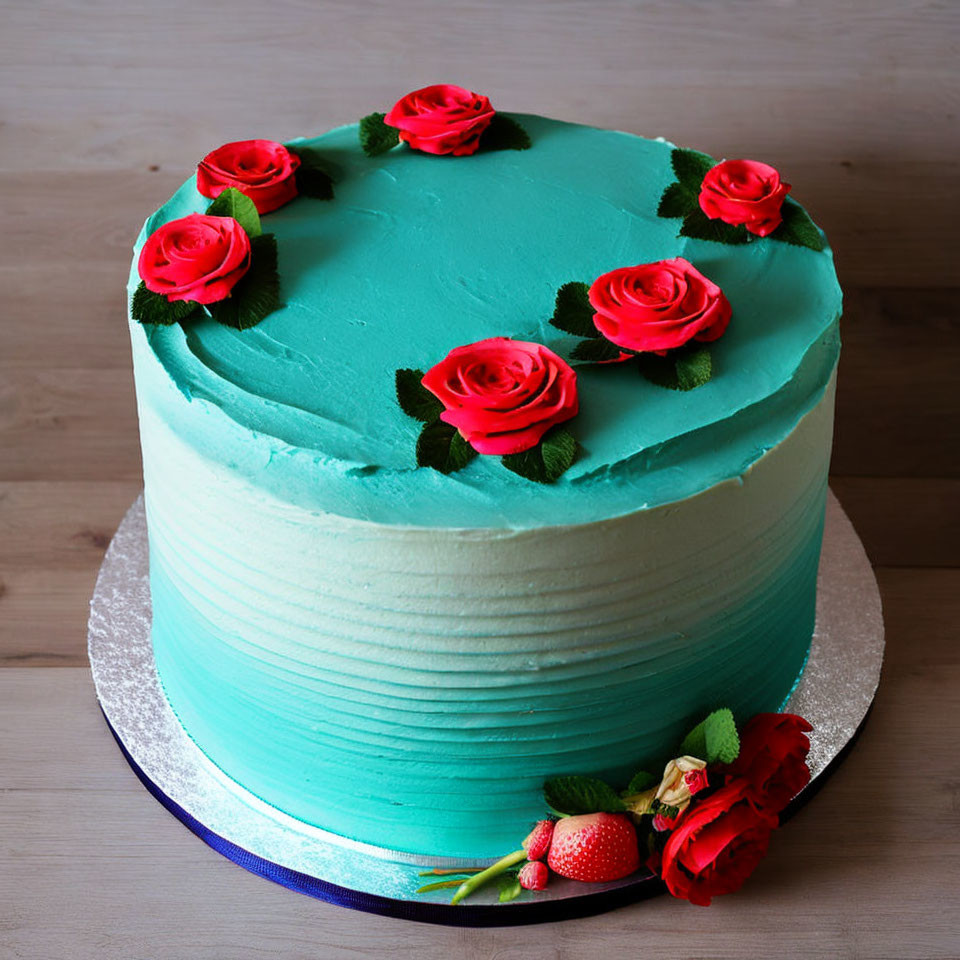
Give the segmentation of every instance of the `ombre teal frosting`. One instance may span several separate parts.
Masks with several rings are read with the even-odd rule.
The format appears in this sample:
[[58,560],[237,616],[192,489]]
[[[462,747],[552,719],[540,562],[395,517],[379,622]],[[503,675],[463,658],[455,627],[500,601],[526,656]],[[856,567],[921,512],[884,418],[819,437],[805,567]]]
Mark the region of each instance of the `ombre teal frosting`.
[[[672,179],[669,143],[523,115],[533,147],[461,158],[430,157],[402,147],[374,160],[361,154],[355,125],[306,141],[324,156],[336,181],[334,201],[300,198],[262,220],[277,237],[284,307],[251,330],[236,331],[207,320],[163,328],[130,324],[143,448],[155,657],[167,700],[199,748],[239,786],[305,822],[374,846],[431,855],[489,859],[514,849],[543,809],[542,783],[549,776],[577,773],[607,777],[619,787],[640,767],[656,768],[706,711],[728,705],[740,719],[780,707],[802,669],[812,635],[831,437],[840,296],[831,255],[764,239],[739,247],[676,238],[679,222],[655,216],[661,192]],[[618,267],[682,255],[722,286],[734,309],[729,331],[712,346],[715,378],[687,394],[655,387],[628,365],[578,370],[581,413],[570,424],[584,452],[555,486],[530,483],[483,456],[450,477],[414,465],[418,424],[401,412],[393,392],[397,367],[430,367],[455,346],[498,334],[538,340],[564,353],[574,342],[547,324],[558,286]],[[191,179],[148,221],[137,245],[160,223],[207,207]]]
[[[764,239],[739,248],[677,237],[680,220],[657,218],[656,204],[672,177],[669,143],[522,115],[534,147],[457,158],[428,156],[402,147],[372,160],[361,153],[354,124],[305,142],[322,154],[337,182],[333,202],[302,198],[263,218],[264,229],[276,233],[284,307],[251,330],[235,331],[207,319],[181,326],[134,329],[135,350],[148,348],[159,361],[139,383],[184,437],[281,496],[305,507],[378,522],[455,527],[506,526],[517,528],[584,522],[681,499],[740,473],[784,438],[821,395],[837,360],[841,296],[830,254]],[[494,458],[480,457],[451,477],[415,467],[414,448],[419,426],[396,405],[393,380],[397,367],[429,367],[458,345],[501,334],[544,342],[562,353],[576,343],[548,324],[557,287],[570,280],[588,281],[616,267],[683,255],[723,288],[734,309],[730,329],[712,348],[716,375],[707,385],[685,394],[667,390],[640,379],[633,365],[579,369],[581,413],[570,425],[584,449],[580,459],[553,487],[539,486],[510,473]],[[207,207],[192,178],[146,224],[137,246],[161,223]],[[214,436],[194,411],[207,404],[227,415]],[[170,383],[196,404],[184,405],[167,391]]]

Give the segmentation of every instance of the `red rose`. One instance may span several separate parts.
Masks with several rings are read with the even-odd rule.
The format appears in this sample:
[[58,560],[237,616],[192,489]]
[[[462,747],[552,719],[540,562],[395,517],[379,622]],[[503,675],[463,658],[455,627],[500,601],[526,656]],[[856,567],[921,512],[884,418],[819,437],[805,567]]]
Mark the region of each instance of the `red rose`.
[[251,248],[247,234],[234,218],[193,214],[164,224],[148,237],[141,250],[138,263],[139,275],[149,290],[164,295],[170,302],[186,300],[207,304],[225,299],[250,266]]
[[437,397],[445,408],[439,419],[457,428],[465,440],[481,454],[504,455],[522,452],[535,446],[550,427],[574,417],[578,411],[576,375],[566,362],[546,347],[539,344],[497,337],[456,348],[442,361],[430,369],[422,379],[423,386]]
[[698,905],[709,905],[712,897],[737,891],[767,852],[770,833],[777,825],[777,818],[757,805],[751,784],[742,778],[731,781],[711,796],[693,803],[681,814],[667,840],[658,865],[654,862],[650,866],[658,869],[670,893]]
[[790,184],[782,183],[778,171],[767,164],[748,160],[730,160],[719,163],[704,175],[699,196],[699,206],[709,219],[718,219],[735,226],[744,225],[749,232],[762,237],[774,231],[782,222],[781,207],[784,199],[791,188]]
[[202,195],[215,199],[224,189],[235,188],[251,199],[261,215],[279,208],[297,196],[295,173],[300,165],[300,159],[280,143],[268,140],[248,140],[228,143],[206,155],[197,167],[197,188]]
[[451,154],[458,156],[473,154],[477,150],[480,137],[489,125],[494,115],[494,110],[486,97],[457,86],[441,84],[424,88],[408,94],[396,103],[384,119],[384,123],[399,130],[399,138],[412,148],[432,154]]
[[610,342],[634,352],[660,352],[683,345],[690,340],[711,341],[721,336],[729,324],[732,309],[722,290],[682,257],[617,269],[596,279],[589,290],[589,300],[595,311],[593,321],[598,331]]
[[741,730],[741,746],[738,758],[724,770],[731,777],[742,777],[751,782],[763,807],[774,813],[779,813],[787,804],[810,780],[810,771],[805,761],[811,745],[806,734],[812,730],[811,724],[803,718],[792,714],[765,713],[755,715]]

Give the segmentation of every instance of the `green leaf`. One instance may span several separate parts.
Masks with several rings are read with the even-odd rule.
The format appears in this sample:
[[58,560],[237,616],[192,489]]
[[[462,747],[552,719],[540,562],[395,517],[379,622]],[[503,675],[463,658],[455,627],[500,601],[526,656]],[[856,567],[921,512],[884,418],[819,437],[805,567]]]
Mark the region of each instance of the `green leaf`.
[[325,200],[333,199],[333,181],[330,175],[324,168],[321,154],[311,148],[287,145],[287,149],[291,154],[295,154],[300,160],[300,165],[295,174],[297,189],[299,195]]
[[573,281],[563,284],[558,290],[555,302],[555,310],[549,322],[559,329],[574,335],[589,338],[596,338],[601,336],[593,322],[594,310],[589,301],[588,294],[589,288],[587,284]]
[[501,875],[498,879],[498,885],[499,889],[498,902],[503,903],[509,902],[517,898],[523,890],[516,875],[510,873]]
[[604,362],[619,359],[622,352],[620,348],[601,337],[594,339],[583,340],[575,346],[570,355],[571,359],[586,363]]
[[638,771],[631,779],[626,789],[622,792],[621,796],[629,796],[635,794],[641,793],[654,785],[657,781],[654,775],[646,771]]
[[279,278],[277,267],[277,243],[274,234],[263,234],[251,240],[251,267],[234,287],[230,295],[225,299],[209,305],[210,313],[218,323],[237,329],[247,329],[256,325],[281,306]]
[[781,209],[782,223],[773,233],[769,234],[769,238],[775,240],[809,248],[816,251],[822,251],[825,247],[825,241],[819,230],[805,210],[793,201],[786,200]]
[[439,420],[435,420],[425,424],[417,440],[416,455],[418,466],[430,467],[444,474],[449,474],[465,467],[477,454],[454,427]]
[[657,212],[658,216],[664,218],[683,218],[689,213],[698,208],[697,193],[686,187],[679,182],[674,182],[666,188],[660,200]]
[[550,429],[535,447],[520,453],[502,456],[501,461],[506,468],[531,481],[548,484],[556,481],[563,472],[570,467],[576,458],[578,446],[573,436],[560,425]]
[[705,347],[698,345],[679,349],[663,357],[653,354],[644,354],[639,357],[639,368],[642,375],[651,382],[659,386],[671,389],[685,391],[701,386],[712,378],[712,361],[710,351]]
[[679,232],[679,236],[705,240],[732,245],[744,244],[750,241],[750,237],[744,226],[732,226],[719,219],[711,219],[698,207],[684,217],[683,223]]
[[479,149],[483,152],[508,149],[519,150],[529,149],[532,144],[529,136],[525,130],[516,120],[505,114],[497,112],[484,132],[480,136]]
[[712,157],[698,151],[682,148],[675,148],[671,154],[671,164],[679,183],[695,194],[699,194],[702,181],[705,175],[717,162]]
[[438,419],[443,409],[442,403],[422,385],[423,372],[418,369],[405,369],[397,369],[395,377],[397,398],[401,407],[409,416],[426,423],[430,423]]
[[686,736],[679,749],[680,754],[693,756],[705,761],[709,764],[716,763],[728,764],[733,762],[739,754],[740,744],[735,722],[731,711],[727,708],[722,708],[709,715]]
[[707,347],[701,347],[697,349],[679,352],[675,360],[675,366],[679,390],[686,391],[697,388],[708,382],[712,377],[712,357]]
[[134,292],[131,304],[131,315],[134,320],[143,324],[150,324],[171,325],[186,319],[198,309],[199,305],[193,301],[178,301],[170,302],[164,295],[148,290],[142,280]]
[[384,124],[385,113],[373,113],[361,119],[359,126],[359,139],[362,150],[369,157],[374,157],[382,154],[397,146],[399,142],[399,130]]
[[544,796],[548,806],[560,813],[572,815],[588,814],[598,812],[616,813],[625,811],[626,807],[622,800],[609,785],[598,779],[580,776],[564,776],[548,780],[544,786]]
[[262,231],[259,214],[253,201],[236,188],[227,188],[209,205],[206,211],[208,216],[231,217],[237,221],[251,239],[261,236]]

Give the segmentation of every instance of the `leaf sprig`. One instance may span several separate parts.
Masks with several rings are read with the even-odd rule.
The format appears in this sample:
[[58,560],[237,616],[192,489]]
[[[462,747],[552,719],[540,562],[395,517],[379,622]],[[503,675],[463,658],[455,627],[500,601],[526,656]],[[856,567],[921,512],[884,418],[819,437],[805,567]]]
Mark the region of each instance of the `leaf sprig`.
[[[684,148],[674,148],[671,154],[671,165],[677,180],[667,186],[659,202],[657,213],[662,218],[682,218],[678,236],[704,240],[731,245],[742,245],[763,239],[751,234],[743,225],[735,226],[718,219],[709,219],[699,205],[699,196],[704,176],[718,162],[708,155]],[[766,238],[822,252],[826,245],[822,234],[802,207],[789,197],[784,200],[781,210],[782,223]]]

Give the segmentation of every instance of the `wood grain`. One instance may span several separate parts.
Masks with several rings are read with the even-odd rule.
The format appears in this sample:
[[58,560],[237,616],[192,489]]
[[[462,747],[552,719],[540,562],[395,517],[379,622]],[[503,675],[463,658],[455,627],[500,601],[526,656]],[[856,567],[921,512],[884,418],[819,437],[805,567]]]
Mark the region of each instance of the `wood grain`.
[[[0,670],[0,729],[17,732],[2,742],[3,781],[0,809],[0,957],[76,960],[290,958],[410,957],[580,960],[600,948],[605,956],[746,958],[775,956],[788,960],[955,958],[960,940],[960,916],[943,899],[960,881],[960,735],[955,724],[932,722],[930,704],[945,718],[960,710],[960,658],[954,628],[960,616],[960,571],[885,570],[880,572],[889,640],[887,663],[875,709],[856,749],[815,800],[779,833],[766,860],[743,891],[704,910],[665,897],[592,918],[539,927],[492,930],[459,930],[397,921],[349,911],[299,896],[247,873],[204,846],[151,798],[123,762],[99,714],[86,670]],[[922,781],[922,797],[912,798],[905,786]]]

